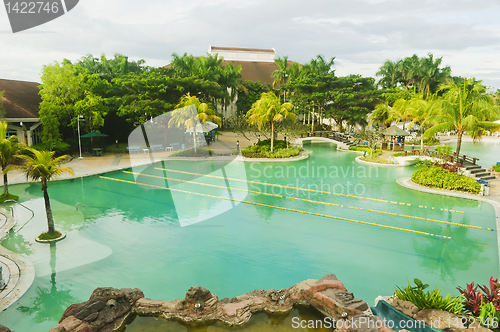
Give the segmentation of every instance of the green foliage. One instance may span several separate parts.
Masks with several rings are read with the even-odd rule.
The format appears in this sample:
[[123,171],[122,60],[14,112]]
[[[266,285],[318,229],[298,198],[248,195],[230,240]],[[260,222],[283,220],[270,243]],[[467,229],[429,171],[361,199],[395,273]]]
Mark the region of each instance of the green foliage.
[[[431,145],[440,144],[440,140],[438,138],[434,137],[426,137],[428,138],[424,138],[423,143],[427,145]],[[418,139],[414,140],[409,140],[405,141],[405,144],[419,144],[422,142]]]
[[37,237],[41,240],[47,241],[56,239],[57,238],[61,237],[62,234],[58,231],[57,230],[50,234],[47,232],[41,234]]
[[387,159],[379,158],[375,155],[373,156],[368,155],[360,158],[360,159],[364,161],[375,163],[384,164],[394,164]]
[[207,149],[201,148],[196,150],[192,149],[188,149],[176,151],[170,154],[171,157],[201,157],[212,156],[212,152],[213,153],[211,149]]
[[111,144],[105,147],[104,150],[107,152],[115,154],[128,153],[127,146],[128,148],[128,144],[126,143],[119,143],[117,147],[116,144]]
[[498,164],[496,165],[494,165],[493,168],[495,172],[500,172],[500,165]]
[[442,57],[434,60],[433,54],[429,53],[427,57],[420,58],[415,53],[413,56],[404,58],[394,62],[387,60],[376,74],[378,76],[382,76],[378,84],[384,88],[391,88],[402,87],[406,89],[411,89],[416,92],[422,92],[425,98],[437,91],[438,85],[450,79],[451,72],[451,68],[447,66],[439,68],[442,62]]
[[238,98],[236,102],[237,110],[238,115],[245,115],[250,110],[252,106],[260,97],[264,93],[270,90],[258,82],[245,81],[238,86]]
[[280,98],[273,93],[275,92],[268,92],[262,94],[258,101],[255,102],[250,110],[247,114],[249,125],[257,125],[260,131],[266,125],[270,124],[271,130],[271,138],[270,151],[273,152],[274,148],[273,144],[274,140],[275,124],[282,122],[283,120],[287,118],[295,122],[296,118],[294,113],[292,113],[293,105],[289,103],[281,103]]
[[493,303],[489,302],[483,302],[480,307],[479,320],[480,324],[485,327],[491,329],[495,329],[499,327],[500,313],[500,311],[497,311]]
[[19,198],[19,196],[8,193],[0,195],[0,203],[2,203],[6,201],[7,200],[16,200],[16,202]]
[[435,149],[437,153],[437,154],[442,157],[447,157],[451,156],[452,150],[453,150],[451,146],[439,146]]
[[300,149],[295,147],[287,147],[285,140],[274,140],[274,149],[271,153],[271,139],[267,139],[256,143],[256,144],[251,146],[246,149],[241,150],[242,156],[249,158],[287,158],[296,156],[300,154]]
[[383,151],[379,149],[375,150],[371,149],[372,148],[367,147],[357,146],[351,146],[347,149],[349,150],[356,151],[366,151],[368,153],[372,153],[372,150],[374,154],[378,154],[378,155],[382,154]]
[[444,299],[441,295],[441,289],[437,289],[437,287],[431,291],[423,291],[430,285],[426,284],[424,285],[420,280],[415,278],[414,282],[416,286],[414,288],[408,281],[408,286],[403,288],[396,286],[395,295],[398,299],[411,302],[416,305],[420,309],[436,309],[446,311],[458,315],[464,313],[464,306],[462,302],[462,296],[456,297],[449,294]]
[[449,190],[464,191],[474,193],[478,193],[480,190],[480,185],[473,179],[464,175],[457,174],[436,166],[424,166],[413,173],[412,177],[412,181],[416,183],[424,186],[445,189]]

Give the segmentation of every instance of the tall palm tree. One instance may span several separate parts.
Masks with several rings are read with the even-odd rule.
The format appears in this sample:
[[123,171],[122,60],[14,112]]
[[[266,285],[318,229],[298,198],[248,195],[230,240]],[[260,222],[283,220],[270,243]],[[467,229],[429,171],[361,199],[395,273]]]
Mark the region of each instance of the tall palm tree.
[[271,127],[271,152],[273,152],[274,140],[274,130],[276,122],[280,122],[285,118],[289,118],[295,122],[296,120],[295,114],[292,113],[293,105],[290,103],[286,103],[282,104],[279,98],[271,91],[261,95],[260,99],[256,101],[248,112],[247,115],[250,125],[258,125],[260,131],[264,125],[270,123]]
[[4,185],[3,192],[3,196],[8,196],[8,178],[7,174],[10,169],[8,165],[13,163],[17,159],[21,146],[18,140],[17,136],[11,136],[6,139],[7,133],[8,122],[0,122],[0,162],[2,170]]
[[50,235],[54,234],[55,230],[54,221],[47,189],[48,180],[49,181],[61,175],[65,172],[74,175],[71,169],[67,167],[61,167],[62,162],[66,160],[70,156],[66,155],[54,158],[55,151],[40,151],[30,148],[25,148],[29,155],[21,155],[18,157],[25,160],[24,165],[18,166],[16,168],[21,169],[26,175],[27,179],[30,179],[34,181],[41,181],[45,205],[47,221],[48,223],[48,234]]
[[382,129],[385,129],[392,122],[392,118],[391,116],[392,112],[392,108],[390,107],[388,102],[387,101],[384,103],[380,103],[375,106],[375,110],[371,113],[370,117],[370,121],[368,123],[369,126],[373,124],[373,123],[382,124]]
[[[221,119],[217,116],[215,111],[209,107],[206,103],[201,103],[198,98],[187,93],[186,95],[182,96],[179,102],[176,106],[169,121],[168,126],[181,127],[185,127],[186,129],[193,128],[193,137],[195,154],[197,153],[196,140],[196,125],[198,122],[204,123],[207,121],[211,121],[221,125]],[[185,107],[192,105],[196,108],[196,113],[192,112]]]
[[400,72],[397,63],[387,60],[381,67],[375,76],[382,76],[378,83],[382,88],[394,88],[398,85],[400,78]]
[[494,106],[492,100],[484,92],[484,87],[479,83],[475,82],[471,79],[464,78],[463,84],[457,85],[455,83],[449,84],[442,84],[438,90],[445,91],[442,98],[436,103],[432,115],[427,120],[435,124],[425,132],[424,137],[430,137],[438,132],[455,130],[458,136],[455,162],[458,162],[458,156],[460,152],[462,137],[466,132],[472,133],[481,136],[480,128],[485,130],[499,127],[490,120],[496,120],[500,115],[499,106]]

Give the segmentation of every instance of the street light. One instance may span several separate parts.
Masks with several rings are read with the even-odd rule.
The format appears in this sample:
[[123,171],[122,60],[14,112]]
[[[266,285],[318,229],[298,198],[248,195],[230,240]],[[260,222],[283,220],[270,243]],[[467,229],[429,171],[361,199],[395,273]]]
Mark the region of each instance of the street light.
[[287,149],[288,147],[288,145],[286,133],[284,135],[284,139],[286,143]]
[[237,142],[237,147],[236,148],[238,152],[240,150],[239,141],[238,139],[237,141],[236,144]]
[[84,121],[84,117],[83,115],[79,115],[77,118],[78,128],[79,147],[79,152],[80,154],[79,159],[83,159],[82,155],[81,144],[80,130],[80,126],[79,124],[80,120]]

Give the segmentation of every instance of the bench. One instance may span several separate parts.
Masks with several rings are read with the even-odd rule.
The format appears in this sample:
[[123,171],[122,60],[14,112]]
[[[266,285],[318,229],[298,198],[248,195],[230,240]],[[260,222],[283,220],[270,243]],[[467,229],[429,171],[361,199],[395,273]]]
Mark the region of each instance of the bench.
[[139,153],[140,151],[140,147],[138,146],[130,146],[128,147],[127,148],[128,152],[130,153],[135,152]]
[[163,145],[161,144],[157,145],[151,145],[150,148],[151,151],[154,152],[158,151],[163,150]]

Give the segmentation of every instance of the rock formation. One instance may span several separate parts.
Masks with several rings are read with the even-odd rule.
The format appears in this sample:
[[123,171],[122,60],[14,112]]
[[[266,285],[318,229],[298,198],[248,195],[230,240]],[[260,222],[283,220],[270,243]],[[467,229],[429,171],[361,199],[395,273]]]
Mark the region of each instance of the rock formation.
[[[309,279],[289,288],[277,290],[256,290],[234,298],[226,298],[219,300],[217,295],[202,287],[197,286],[189,288],[184,299],[165,301],[146,299],[139,289],[127,289],[99,288],[95,290],[88,301],[68,307],[58,325],[49,332],[105,332],[112,331],[121,326],[129,315],[155,315],[170,319],[178,319],[188,322],[199,322],[219,320],[229,325],[240,325],[248,322],[253,314],[261,311],[274,312],[290,312],[295,304],[309,305],[314,307],[326,316],[343,323],[339,331],[365,331],[372,332],[379,331],[388,332],[393,331],[384,326],[378,318],[372,315],[367,303],[354,297],[332,273],[318,280]],[[349,322],[361,322],[365,325],[360,323],[350,326]]]

